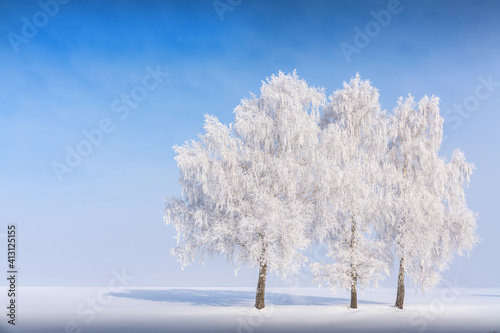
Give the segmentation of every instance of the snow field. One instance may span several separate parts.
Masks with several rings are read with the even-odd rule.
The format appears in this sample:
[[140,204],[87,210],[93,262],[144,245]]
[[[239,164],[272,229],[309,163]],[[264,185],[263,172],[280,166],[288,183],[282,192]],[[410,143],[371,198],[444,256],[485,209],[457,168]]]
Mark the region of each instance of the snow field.
[[266,292],[266,308],[260,311],[253,308],[255,288],[126,288],[119,292],[108,292],[99,297],[103,288],[53,287],[20,287],[17,326],[7,325],[5,318],[0,324],[0,332],[46,333],[110,332],[178,332],[182,333],[195,332],[298,332],[342,332],[399,333],[422,332],[487,333],[500,332],[500,289],[461,288],[450,284],[424,296],[415,294],[413,290],[408,290],[403,311],[393,308],[395,289],[372,289],[359,296],[359,309],[349,309],[349,296],[346,292],[333,295],[325,288],[268,288]]

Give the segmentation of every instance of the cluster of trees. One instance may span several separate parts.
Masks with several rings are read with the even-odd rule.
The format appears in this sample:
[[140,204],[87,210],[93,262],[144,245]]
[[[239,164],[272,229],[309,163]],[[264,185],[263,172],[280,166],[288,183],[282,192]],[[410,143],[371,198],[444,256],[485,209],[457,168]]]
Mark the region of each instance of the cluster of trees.
[[[396,307],[403,309],[405,276],[423,291],[435,286],[454,255],[468,253],[477,241],[475,214],[467,207],[464,191],[474,167],[465,161],[463,153],[457,149],[449,162],[438,156],[443,134],[443,120],[439,113],[438,98],[425,96],[417,104],[411,96],[400,100],[391,114],[380,109],[378,90],[357,75],[327,99],[323,89],[310,86],[295,73],[285,75],[281,72],[264,81],[259,96],[253,95],[234,109],[235,121],[229,125],[221,124],[215,116],[205,116],[204,134],[198,139],[175,147],[183,196],[167,200],[165,222],[176,228],[178,246],[172,250],[184,267],[196,259],[203,260],[222,254],[237,268],[241,265],[259,268],[255,308],[264,309],[265,281],[269,271],[283,278],[298,271],[304,265],[309,264],[318,284],[326,283],[334,292],[339,287],[351,290],[351,308],[357,308],[357,290],[375,284],[388,274],[395,258],[399,264]],[[309,262],[306,251],[313,246],[327,246],[329,262]]]

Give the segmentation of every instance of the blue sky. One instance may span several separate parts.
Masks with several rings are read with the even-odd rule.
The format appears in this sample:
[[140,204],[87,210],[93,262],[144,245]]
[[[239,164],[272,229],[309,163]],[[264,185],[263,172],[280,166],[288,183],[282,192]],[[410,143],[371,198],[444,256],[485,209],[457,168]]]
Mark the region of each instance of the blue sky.
[[[426,94],[440,96],[446,136],[440,155],[449,157],[455,148],[461,148],[477,168],[467,193],[470,207],[479,214],[478,231],[483,240],[472,253],[471,258],[457,258],[443,277],[467,286],[499,287],[500,266],[494,265],[500,252],[498,206],[500,199],[500,178],[498,174],[500,133],[499,129],[500,83],[500,1],[401,1],[385,26],[347,60],[340,47],[342,42],[355,46],[356,27],[362,30],[374,26],[371,11],[387,10],[390,1],[244,1],[223,13],[222,21],[211,1],[72,1],[59,6],[53,16],[39,14],[43,7],[36,1],[0,2],[0,237],[8,224],[17,223],[19,231],[20,285],[105,286],[113,269],[124,269],[135,277],[134,286],[255,286],[257,271],[243,268],[235,278],[233,269],[223,258],[183,269],[168,252],[175,245],[174,230],[162,222],[164,198],[180,194],[177,169],[171,147],[196,137],[202,130],[204,114],[211,113],[228,124],[233,118],[232,109],[251,92],[257,93],[262,80],[280,70],[287,72],[295,70],[310,84],[325,87],[329,95],[358,72],[380,90],[382,108],[392,110],[399,96],[413,95],[418,99]],[[64,163],[68,147],[75,150],[86,138],[82,132],[97,129],[104,118],[113,127],[71,173],[65,173],[60,182],[53,169],[54,162]],[[123,120],[112,105],[114,101],[132,93],[143,97]],[[168,73],[154,89],[144,90],[143,81],[148,74],[147,68]],[[29,38],[22,37],[25,21],[38,22],[37,33]],[[283,285],[278,278],[270,278],[268,286]],[[13,34],[25,40],[13,48]],[[394,273],[382,286],[393,287]]]

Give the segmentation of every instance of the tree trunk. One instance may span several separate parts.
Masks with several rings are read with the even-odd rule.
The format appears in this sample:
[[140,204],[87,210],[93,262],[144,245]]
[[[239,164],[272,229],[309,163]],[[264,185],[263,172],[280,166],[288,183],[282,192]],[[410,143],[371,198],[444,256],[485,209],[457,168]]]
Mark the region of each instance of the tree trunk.
[[355,273],[354,272],[352,277],[351,294],[351,299],[350,308],[355,309],[357,308],[357,277]]
[[395,305],[398,309],[403,309],[404,298],[405,294],[404,279],[405,272],[404,271],[404,257],[401,257],[400,261],[400,265],[398,278],[398,282],[397,295]]
[[354,218],[355,217],[351,217],[352,222],[351,229],[351,238],[350,243],[351,259],[350,257],[351,263],[351,299],[350,308],[356,309],[357,307],[357,274],[356,269],[354,265],[354,256],[356,237],[356,222]]
[[265,306],[265,287],[267,271],[267,261],[265,258],[265,248],[264,248],[261,255],[260,262],[259,275],[257,289],[256,294],[255,307],[260,310],[264,308]]

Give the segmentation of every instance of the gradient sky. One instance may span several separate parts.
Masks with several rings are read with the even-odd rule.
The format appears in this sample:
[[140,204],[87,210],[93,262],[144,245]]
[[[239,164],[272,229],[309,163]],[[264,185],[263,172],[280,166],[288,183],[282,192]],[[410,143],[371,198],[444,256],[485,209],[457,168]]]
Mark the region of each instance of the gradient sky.
[[[197,137],[202,131],[204,113],[214,114],[226,124],[233,120],[233,109],[251,92],[258,93],[262,80],[279,70],[289,72],[294,70],[311,85],[324,86],[329,95],[358,72],[380,90],[382,108],[392,110],[399,96],[414,95],[418,100],[426,94],[440,96],[446,138],[440,155],[450,157],[454,148],[461,148],[469,161],[477,166],[467,193],[470,207],[479,214],[478,232],[482,240],[469,258],[456,258],[443,277],[466,286],[500,287],[500,222],[499,217],[500,179],[498,175],[500,132],[500,83],[486,88],[481,80],[500,82],[500,1],[401,1],[398,13],[348,61],[340,49],[341,42],[355,46],[356,27],[362,30],[374,20],[370,12],[387,9],[389,1],[243,1],[220,18],[211,1],[73,1],[60,6],[57,13],[45,21],[38,1],[2,1],[0,8],[0,238],[9,224],[18,224],[19,285],[82,286],[106,285],[114,268],[135,276],[134,286],[255,286],[257,270],[241,269],[237,277],[224,258],[207,262],[205,267],[197,263],[183,270],[169,251],[175,244],[173,228],[162,221],[165,198],[180,194],[177,168],[171,147]],[[95,129],[107,117],[114,127],[81,163],[59,181],[53,170],[54,161],[64,163],[68,146],[74,150],[85,138],[82,132]],[[113,102],[124,94],[140,91],[148,66],[170,74],[123,118],[114,111]],[[36,34],[17,46],[17,53],[10,40],[14,34],[21,36],[26,20],[33,23],[33,17],[39,24]],[[381,285],[393,288],[396,271]],[[272,276],[267,286],[280,286],[284,283]],[[465,112],[459,113],[452,106],[465,104]],[[1,240],[1,252],[5,252],[5,239]],[[474,97],[478,90],[482,99]]]

